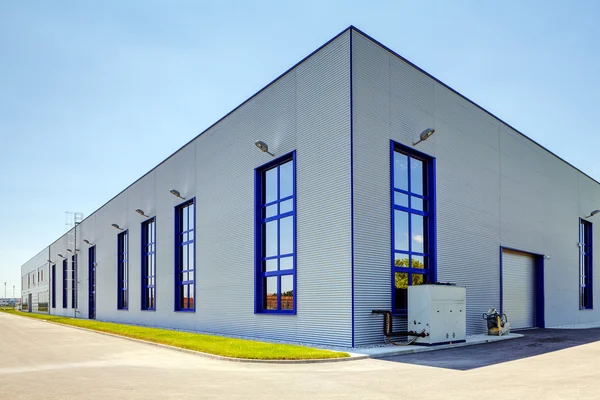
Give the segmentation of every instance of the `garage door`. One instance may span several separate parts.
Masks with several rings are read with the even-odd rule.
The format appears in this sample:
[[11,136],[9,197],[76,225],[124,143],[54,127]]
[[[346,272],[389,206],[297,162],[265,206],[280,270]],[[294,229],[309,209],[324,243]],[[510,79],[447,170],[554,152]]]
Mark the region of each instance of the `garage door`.
[[502,258],[503,302],[503,312],[506,313],[513,329],[534,327],[536,325],[535,316],[535,256],[525,253],[504,250]]

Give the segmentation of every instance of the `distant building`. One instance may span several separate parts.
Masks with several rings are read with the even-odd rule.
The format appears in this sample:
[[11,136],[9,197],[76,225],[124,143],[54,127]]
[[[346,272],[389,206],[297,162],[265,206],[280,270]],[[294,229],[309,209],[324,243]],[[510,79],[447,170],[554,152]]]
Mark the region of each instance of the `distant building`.
[[[593,254],[591,211],[600,208],[600,183],[357,29],[349,28],[314,52],[117,195],[22,267],[24,309],[60,315],[277,340],[344,346],[368,345],[383,342],[381,316],[370,313],[374,309],[392,310],[397,328],[406,328],[407,286],[430,282],[449,282],[467,287],[467,332],[473,334],[487,331],[481,314],[494,306],[506,312],[514,328],[540,327],[600,321],[600,308],[594,308]],[[123,157],[144,149],[133,146],[114,149]]]

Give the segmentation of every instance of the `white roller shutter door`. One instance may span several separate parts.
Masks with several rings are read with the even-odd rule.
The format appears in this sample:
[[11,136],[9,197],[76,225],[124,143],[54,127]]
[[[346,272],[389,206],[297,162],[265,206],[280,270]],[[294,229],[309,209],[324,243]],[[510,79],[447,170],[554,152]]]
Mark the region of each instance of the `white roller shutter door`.
[[503,312],[506,313],[512,329],[535,327],[535,257],[529,254],[504,250],[502,255],[503,301]]

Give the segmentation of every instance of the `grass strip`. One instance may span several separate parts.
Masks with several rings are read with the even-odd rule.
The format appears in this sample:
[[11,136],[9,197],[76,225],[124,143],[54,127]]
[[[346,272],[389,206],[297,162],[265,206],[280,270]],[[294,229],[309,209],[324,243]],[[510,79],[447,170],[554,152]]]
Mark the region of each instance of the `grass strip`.
[[326,359],[350,357],[348,353],[317,349],[296,345],[271,343],[242,339],[172,330],[113,323],[93,320],[72,318],[43,314],[33,314],[7,309],[0,309],[2,312],[73,326],[85,328],[172,346],[221,356],[246,359],[275,360],[293,360]]

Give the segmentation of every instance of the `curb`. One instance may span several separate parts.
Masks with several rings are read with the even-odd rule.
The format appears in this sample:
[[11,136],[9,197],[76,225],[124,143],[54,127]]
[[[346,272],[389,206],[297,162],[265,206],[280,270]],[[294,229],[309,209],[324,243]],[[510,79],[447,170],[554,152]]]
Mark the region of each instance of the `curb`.
[[476,341],[470,342],[466,342],[451,344],[435,346],[425,346],[412,349],[399,349],[395,351],[391,351],[387,353],[375,354],[367,356],[372,359],[381,359],[411,354],[420,353],[464,347],[479,345],[483,344],[501,342],[501,341],[517,339],[524,336],[516,333],[515,336],[506,337],[502,339],[484,339]]
[[[117,338],[124,339],[136,342],[163,348],[192,354],[206,358],[215,360],[224,361],[244,363],[281,364],[310,364],[323,363],[344,362],[371,358],[367,355],[358,355],[350,353],[350,357],[323,359],[289,360],[272,360],[250,359],[238,358],[222,356],[212,354],[184,348],[144,340],[96,330],[81,327],[58,323],[43,319],[33,318],[29,318],[58,326],[76,329],[89,332],[101,334]],[[28,318],[25,314],[20,317]]]

